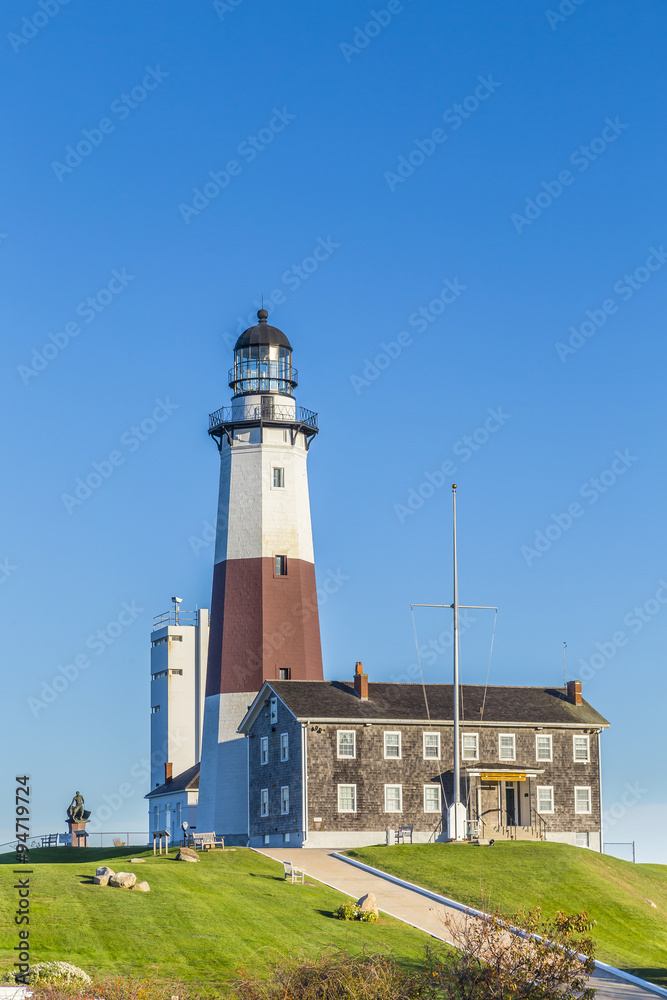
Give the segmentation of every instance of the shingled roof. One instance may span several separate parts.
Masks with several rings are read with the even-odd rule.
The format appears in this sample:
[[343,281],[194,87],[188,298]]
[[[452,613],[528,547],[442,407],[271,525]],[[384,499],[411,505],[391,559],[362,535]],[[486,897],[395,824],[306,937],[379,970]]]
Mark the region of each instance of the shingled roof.
[[185,791],[197,791],[199,787],[200,763],[197,763],[174,777],[170,783],[164,783],[153,789],[143,797],[147,798],[164,794]]
[[[267,681],[268,685],[299,720],[317,722],[332,721],[359,722],[384,720],[393,722],[446,724],[453,721],[453,685],[375,682],[368,685],[368,700],[362,700],[356,694],[352,683],[345,681]],[[578,707],[569,699],[565,688],[502,686],[462,685],[460,689],[460,713],[462,722],[492,724],[522,724],[607,727],[610,723],[584,700]]]

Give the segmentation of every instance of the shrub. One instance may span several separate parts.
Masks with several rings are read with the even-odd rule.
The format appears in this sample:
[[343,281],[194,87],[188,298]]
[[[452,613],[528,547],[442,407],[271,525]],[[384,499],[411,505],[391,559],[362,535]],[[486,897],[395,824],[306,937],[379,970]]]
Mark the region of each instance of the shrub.
[[401,970],[392,957],[380,955],[353,956],[343,952],[314,958],[300,959],[274,968],[267,979],[242,978],[233,985],[234,995],[241,1000],[359,1000],[410,1000],[426,996],[423,986],[417,978]]
[[125,842],[120,839],[121,838],[115,837],[113,839],[113,843],[114,847],[121,847],[126,846]]
[[352,902],[348,902],[340,905],[332,914],[339,919],[346,920],[359,920],[365,922],[370,922],[378,920],[378,915],[371,910],[362,910],[358,903]]
[[3,977],[2,982],[14,982],[18,981],[23,984],[43,984],[47,983],[54,984],[82,984],[92,982],[91,977],[83,970],[69,963],[61,961],[46,962],[38,963],[31,965],[27,974],[22,974],[9,971]]

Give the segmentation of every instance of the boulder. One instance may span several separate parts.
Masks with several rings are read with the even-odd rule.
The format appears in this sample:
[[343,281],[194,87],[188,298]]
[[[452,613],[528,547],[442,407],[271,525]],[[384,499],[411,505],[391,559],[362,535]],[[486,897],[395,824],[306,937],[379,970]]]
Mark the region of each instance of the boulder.
[[176,859],[178,861],[195,862],[199,862],[200,859],[195,851],[189,848],[185,847],[181,847],[178,852]]
[[96,869],[95,876],[111,876],[116,873],[110,868],[106,866],[101,866]]
[[98,885],[105,886],[108,884],[110,876],[108,875],[96,875],[93,880],[93,884]]
[[146,892],[150,891],[150,887],[147,881],[142,881],[137,883],[130,887],[132,891],[139,891]]
[[357,904],[360,908],[362,912],[371,911],[378,917],[378,910],[376,898],[374,893],[370,892],[361,897],[357,902]]
[[651,900],[647,898],[645,898],[645,902],[650,906],[657,909],[657,905]]
[[145,863],[145,859],[136,858],[132,858],[130,863]]
[[120,872],[110,876],[108,884],[113,887],[124,888],[130,888],[136,884],[136,875],[133,873],[126,873]]

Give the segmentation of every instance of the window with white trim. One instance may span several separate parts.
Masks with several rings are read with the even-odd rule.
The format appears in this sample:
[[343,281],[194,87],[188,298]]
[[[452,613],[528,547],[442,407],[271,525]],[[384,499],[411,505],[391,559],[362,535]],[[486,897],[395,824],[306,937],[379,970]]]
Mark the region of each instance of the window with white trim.
[[499,759],[502,761],[511,761],[515,760],[515,734],[499,734]]
[[264,765],[268,764],[268,737],[260,737],[260,764]]
[[355,731],[337,730],[337,754],[338,758],[356,758],[356,736]]
[[590,837],[588,832],[576,832],[575,837],[575,844],[577,847],[590,848]]
[[580,814],[591,814],[591,790],[590,786],[575,786],[574,792],[575,798],[575,813]]
[[590,740],[588,735],[575,735],[573,738],[573,753],[575,762],[590,762]]
[[384,755],[385,759],[401,759],[401,732],[384,732]]
[[285,762],[289,760],[289,738],[288,733],[282,733],[280,739],[280,756],[281,762]]
[[552,761],[552,736],[545,734],[536,734],[536,760],[548,762]]
[[356,812],[356,784],[338,784],[338,812]]
[[554,813],[554,805],[553,786],[537,786],[536,790],[537,804],[537,813]]
[[385,812],[393,812],[398,813],[402,812],[402,785],[389,785],[385,784],[384,788],[385,804]]
[[440,759],[440,733],[423,733],[423,755],[424,759]]
[[272,488],[277,489],[284,489],[285,483],[285,471],[283,467],[273,467],[272,472]]
[[289,786],[281,786],[281,815],[289,815]]
[[262,817],[269,817],[269,789],[262,789],[260,795],[260,813]]
[[427,813],[441,813],[441,789],[439,785],[434,784],[424,785],[424,811]]
[[478,760],[478,733],[464,733],[462,736],[462,745],[461,755],[464,760]]

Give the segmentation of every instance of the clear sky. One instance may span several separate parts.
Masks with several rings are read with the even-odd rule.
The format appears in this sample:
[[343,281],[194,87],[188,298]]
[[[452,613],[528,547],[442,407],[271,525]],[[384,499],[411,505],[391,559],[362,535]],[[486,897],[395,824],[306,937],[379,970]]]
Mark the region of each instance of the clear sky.
[[[665,310],[667,279],[667,195],[664,181],[667,8],[661,0],[503,1],[398,0],[272,3],[262,0],[85,3],[79,0],[5,0],[0,29],[5,156],[0,237],[3,295],[3,524],[0,577],[3,612],[1,841],[10,840],[13,775],[31,773],[35,833],[64,829],[64,811],[77,787],[95,809],[129,781],[133,789],[113,817],[114,829],[146,830],[145,786],[129,774],[148,755],[150,623],[176,592],[186,608],[209,606],[213,548],[203,540],[216,511],[218,457],[206,433],[208,412],[228,403],[230,345],[265,297],[272,322],[287,331],[300,375],[298,402],[320,413],[321,432],[309,454],[317,578],[339,581],[320,607],[326,677],[349,678],[361,658],[372,680],[404,678],[415,658],[409,603],[451,601],[451,481],[459,486],[460,600],[500,606],[490,675],[491,683],[553,685],[563,682],[563,641],[569,677],[582,677],[585,697],[613,724],[603,738],[608,841],[637,840],[639,860],[667,861],[664,744],[667,555],[665,549]],[[419,611],[417,623],[427,681],[450,680],[450,652],[437,638],[450,624],[448,612]],[[491,612],[478,612],[462,639],[462,679],[485,683],[493,623]],[[79,655],[90,661],[44,708],[32,704]],[[125,624],[109,645],[94,635],[120,618]],[[96,471],[100,481],[88,496],[76,484]]]

